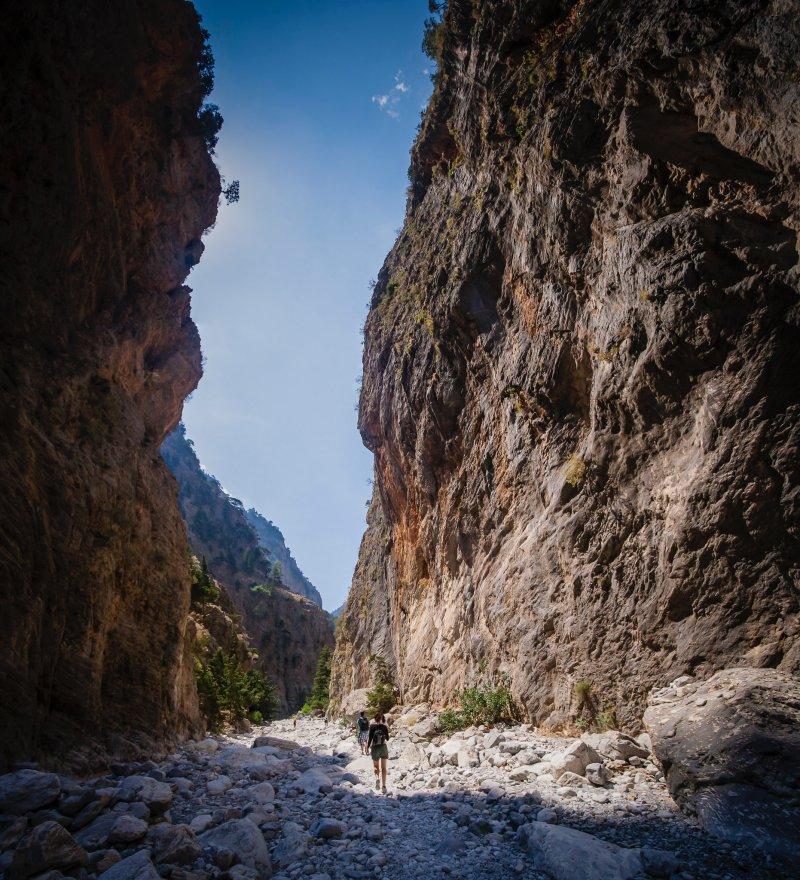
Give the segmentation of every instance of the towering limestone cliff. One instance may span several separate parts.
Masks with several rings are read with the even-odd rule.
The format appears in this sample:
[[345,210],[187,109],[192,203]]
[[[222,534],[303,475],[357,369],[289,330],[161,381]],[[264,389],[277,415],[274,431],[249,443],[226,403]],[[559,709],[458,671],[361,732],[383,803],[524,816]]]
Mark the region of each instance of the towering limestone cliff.
[[307,598],[322,608],[322,599],[317,589],[302,572],[288,547],[286,546],[283,534],[277,526],[254,509],[248,509],[245,514],[258,539],[260,546],[267,551],[271,559],[279,564],[281,568],[281,582],[291,590]]
[[615,707],[621,722],[636,723],[648,689],[686,672],[702,675],[731,664],[797,670],[800,465],[800,304],[798,300],[798,230],[800,226],[800,85],[797,74],[800,21],[790,0],[724,0],[718,3],[639,0],[450,0],[442,22],[426,35],[439,60],[435,88],[413,148],[406,222],[377,280],[367,321],[359,425],[365,444],[375,453],[375,491],[337,646],[332,687],[337,699],[369,682],[368,656],[380,653],[394,665],[404,702],[452,703],[465,683],[505,677],[526,718],[555,725],[574,718],[574,683],[587,682],[603,707]]
[[226,590],[227,598],[242,618],[242,625],[259,657],[259,664],[276,686],[280,709],[284,711],[298,709],[310,690],[318,656],[323,647],[333,644],[333,628],[329,617],[318,604],[274,581],[272,574],[273,560],[261,545],[250,523],[241,502],[225,493],[218,481],[203,470],[181,423],[165,441],[161,449],[163,458],[179,484],[179,500],[193,552],[205,560],[210,571]]
[[11,1],[0,23],[0,93],[7,118],[0,136],[0,250],[3,266],[3,313],[0,340],[0,588],[0,763],[37,752],[65,752],[78,741],[120,745],[119,733],[145,743],[188,728],[196,719],[192,680],[182,648],[189,598],[185,535],[171,480],[157,452],[162,439],[178,422],[183,398],[196,386],[201,374],[200,344],[183,281],[202,253],[201,235],[215,220],[221,181],[207,149],[218,126],[200,109],[208,83],[208,61],[196,12],[185,0],[51,4],[39,0]]

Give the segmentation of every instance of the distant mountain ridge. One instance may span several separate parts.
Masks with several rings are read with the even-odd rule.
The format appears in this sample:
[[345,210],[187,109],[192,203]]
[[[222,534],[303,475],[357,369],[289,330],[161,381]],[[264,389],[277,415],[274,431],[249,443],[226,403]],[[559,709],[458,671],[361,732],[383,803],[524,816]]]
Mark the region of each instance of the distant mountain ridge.
[[284,537],[279,528],[255,509],[251,508],[245,511],[245,517],[255,533],[260,547],[267,551],[273,561],[281,564],[281,580],[287,588],[307,598],[322,608],[322,598],[314,584],[307,578],[299,567],[290,550],[286,545]]
[[[193,554],[206,561],[209,571],[220,584],[241,620],[243,628],[259,656],[259,665],[275,684],[280,711],[294,711],[304,702],[313,681],[317,657],[323,648],[333,644],[332,620],[316,601],[312,601],[285,582],[295,573],[283,560],[293,558],[282,543],[284,555],[272,555],[260,542],[241,502],[226,493],[217,479],[203,470],[183,425],[179,424],[160,447],[162,457],[178,483],[180,508]],[[274,576],[273,563],[281,561],[281,584]]]

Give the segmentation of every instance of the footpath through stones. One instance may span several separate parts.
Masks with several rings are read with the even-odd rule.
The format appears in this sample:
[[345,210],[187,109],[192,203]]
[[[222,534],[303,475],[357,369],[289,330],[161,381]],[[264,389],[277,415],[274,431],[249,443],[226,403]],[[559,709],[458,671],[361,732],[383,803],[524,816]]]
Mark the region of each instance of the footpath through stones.
[[371,761],[361,756],[352,729],[311,717],[275,722],[246,735],[222,736],[186,744],[164,761],[113,765],[110,773],[80,781],[28,765],[0,778],[0,869],[9,880],[99,877],[103,880],[256,880],[272,876],[277,880],[358,878],[496,880],[518,877],[563,880],[627,880],[653,878],[736,880],[785,877],[765,856],[714,840],[676,810],[644,736],[636,740],[615,732],[565,739],[543,736],[527,725],[470,729],[451,736],[435,735],[436,725],[423,706],[408,710],[392,724],[388,795],[374,789]]

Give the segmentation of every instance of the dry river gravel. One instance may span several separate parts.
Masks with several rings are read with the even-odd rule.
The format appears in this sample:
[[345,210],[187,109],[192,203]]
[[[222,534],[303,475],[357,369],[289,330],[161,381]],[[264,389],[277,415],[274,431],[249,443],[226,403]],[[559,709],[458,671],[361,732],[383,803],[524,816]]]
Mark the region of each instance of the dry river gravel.
[[105,880],[213,880],[385,878],[393,880],[547,878],[558,880],[619,880],[654,877],[705,880],[740,880],[787,876],[754,852],[738,850],[709,837],[677,811],[647,750],[646,737],[636,741],[616,733],[588,736],[581,740],[546,738],[527,726],[467,730],[454,737],[425,735],[425,719],[409,713],[393,725],[388,795],[374,791],[370,761],[360,756],[352,734],[346,727],[316,719],[282,720],[247,734],[187,744],[164,761],[115,766],[104,776],[80,781],[26,766],[0,778],[0,868],[9,880],[101,877]]

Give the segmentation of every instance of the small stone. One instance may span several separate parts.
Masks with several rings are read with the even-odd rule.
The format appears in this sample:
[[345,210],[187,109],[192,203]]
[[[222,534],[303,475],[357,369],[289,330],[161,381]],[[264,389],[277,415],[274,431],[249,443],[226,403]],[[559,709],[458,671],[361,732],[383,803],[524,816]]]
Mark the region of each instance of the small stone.
[[123,813],[117,817],[107,836],[107,843],[129,843],[140,839],[146,835],[148,827],[147,823],[141,819],[130,813]]
[[551,808],[546,807],[540,810],[539,810],[536,816],[536,821],[544,823],[553,824],[558,823],[558,814]]
[[206,789],[209,795],[216,796],[226,793],[232,786],[232,780],[226,775],[221,775],[208,781],[206,785]]
[[91,873],[101,873],[107,870],[122,859],[119,853],[116,849],[111,848],[106,850],[97,851],[93,853],[89,854],[87,865]]
[[207,814],[200,814],[194,817],[189,824],[190,829],[198,835],[210,827],[213,823],[213,819],[211,815],[206,813]]
[[344,825],[340,821],[329,818],[321,818],[312,825],[309,830],[310,836],[320,839],[327,840],[334,838],[341,837],[344,832]]

